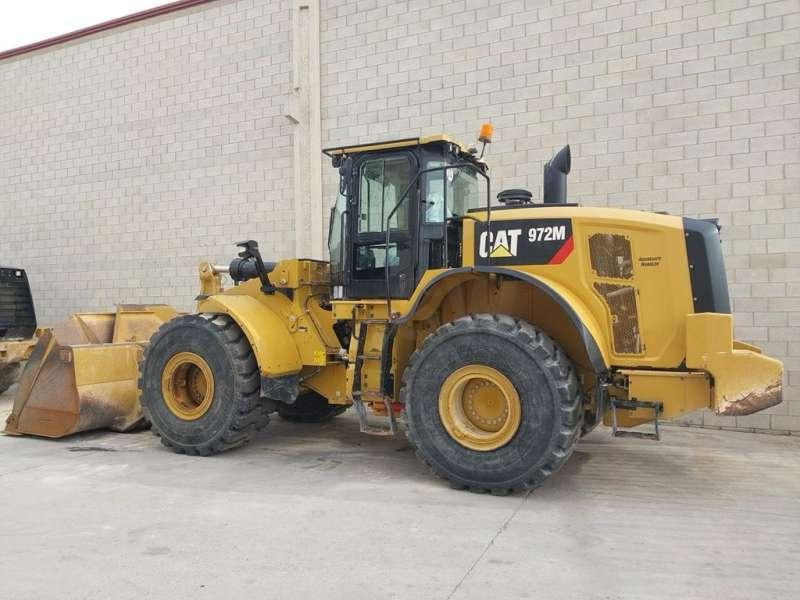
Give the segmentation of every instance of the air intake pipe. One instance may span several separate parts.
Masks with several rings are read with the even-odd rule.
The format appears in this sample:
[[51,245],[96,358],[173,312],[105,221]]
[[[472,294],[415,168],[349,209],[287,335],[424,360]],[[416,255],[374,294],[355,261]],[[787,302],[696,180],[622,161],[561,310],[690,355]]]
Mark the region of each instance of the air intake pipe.
[[276,268],[277,263],[273,262],[264,262],[261,257],[257,242],[253,240],[247,240],[235,244],[242,249],[237,258],[233,259],[230,264],[228,270],[229,276],[236,282],[246,281],[258,277],[261,282],[261,289],[265,294],[270,294],[274,293],[275,289],[269,281],[268,274]]
[[[238,282],[242,282],[259,277],[259,270],[258,263],[255,257],[250,257],[246,258],[234,258],[231,262],[228,268],[228,273],[232,280]],[[265,274],[272,272],[277,264],[276,262],[263,262],[264,270]]]
[[571,156],[570,147],[568,144],[558,152],[551,160],[546,163],[544,168],[543,189],[543,202],[546,204],[565,204],[567,201],[567,175],[569,174],[571,166]]

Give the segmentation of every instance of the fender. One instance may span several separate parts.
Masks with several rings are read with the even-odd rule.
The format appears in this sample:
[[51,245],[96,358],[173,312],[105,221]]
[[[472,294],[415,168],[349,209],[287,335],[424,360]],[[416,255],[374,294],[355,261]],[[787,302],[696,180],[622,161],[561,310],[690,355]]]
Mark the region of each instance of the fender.
[[604,345],[598,344],[597,340],[604,340],[600,334],[602,330],[597,324],[590,312],[570,290],[562,285],[533,274],[508,268],[487,266],[470,266],[451,269],[433,277],[416,296],[407,313],[392,322],[393,325],[399,325],[412,319],[415,313],[427,295],[431,291],[444,279],[464,274],[494,274],[524,282],[537,288],[557,303],[564,311],[577,331],[589,358],[593,371],[598,375],[607,371],[609,367],[608,355]]
[[244,294],[217,294],[199,302],[198,312],[227,314],[238,324],[248,339],[254,352],[261,373],[269,378],[298,373],[302,369],[303,363],[297,345],[291,335],[285,321],[276,310],[269,307],[266,303]]

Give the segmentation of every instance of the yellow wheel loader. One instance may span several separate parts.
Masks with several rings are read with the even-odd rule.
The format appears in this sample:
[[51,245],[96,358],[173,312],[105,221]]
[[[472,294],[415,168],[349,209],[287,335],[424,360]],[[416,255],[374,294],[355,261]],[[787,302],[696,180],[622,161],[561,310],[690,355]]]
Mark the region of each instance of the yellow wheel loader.
[[[201,264],[196,314],[143,307],[126,322],[124,309],[103,319],[103,332],[84,343],[41,341],[22,378],[9,430],[50,435],[29,409],[34,396],[40,413],[65,394],[79,417],[87,405],[127,408],[121,412],[137,417],[136,387],[144,416],[164,444],[180,454],[210,455],[247,443],[274,412],[291,421],[322,422],[353,406],[362,432],[390,436],[402,424],[419,457],[454,487],[502,494],[539,485],[566,462],[579,436],[603,421],[619,436],[638,424],[654,422],[657,437],[659,421],[705,407],[725,416],[749,414],[781,402],[782,365],[753,346],[735,340],[717,222],[640,211],[587,207],[567,202],[568,146],[545,166],[543,200],[536,202],[527,190],[503,190],[494,198],[483,152],[491,137],[490,126],[481,128],[482,152],[440,135],[324,150],[339,174],[338,192],[330,212],[329,261],[293,259],[267,263],[253,240],[239,243],[240,253],[228,266]],[[100,424],[100,420],[73,418],[69,432]],[[68,391],[46,387],[58,372]],[[99,328],[78,325],[84,335]],[[130,324],[146,321],[134,335]],[[223,288],[224,274],[235,284]]]

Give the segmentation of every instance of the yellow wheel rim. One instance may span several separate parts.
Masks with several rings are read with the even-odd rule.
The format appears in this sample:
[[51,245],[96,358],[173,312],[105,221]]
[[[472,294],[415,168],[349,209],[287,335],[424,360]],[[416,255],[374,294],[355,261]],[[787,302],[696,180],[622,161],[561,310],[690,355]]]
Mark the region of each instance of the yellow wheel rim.
[[442,385],[439,396],[439,412],[443,425],[453,439],[463,446],[477,451],[490,451],[502,447],[513,438],[521,421],[521,406],[518,393],[508,378],[494,368],[482,365],[468,365],[457,370],[450,374]]
[[182,420],[196,420],[205,414],[211,406],[214,393],[214,379],[208,363],[200,356],[191,352],[182,352],[172,356],[167,363],[163,371],[161,380],[162,394],[166,405],[173,414]]

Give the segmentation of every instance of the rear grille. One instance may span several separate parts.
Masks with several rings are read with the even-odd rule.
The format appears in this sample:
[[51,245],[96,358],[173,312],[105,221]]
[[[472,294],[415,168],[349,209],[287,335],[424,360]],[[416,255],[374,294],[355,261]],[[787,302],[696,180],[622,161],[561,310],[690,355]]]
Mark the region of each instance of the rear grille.
[[639,354],[643,351],[639,328],[635,288],[631,286],[603,283],[594,283],[594,287],[604,299],[610,311],[614,349],[617,354]]
[[630,279],[633,275],[633,265],[630,241],[623,235],[604,233],[597,233],[589,237],[589,245],[591,266],[598,277],[603,277],[621,279]]
[[36,320],[33,302],[25,270],[10,268],[0,268],[0,338],[24,338],[31,337],[36,329]]

